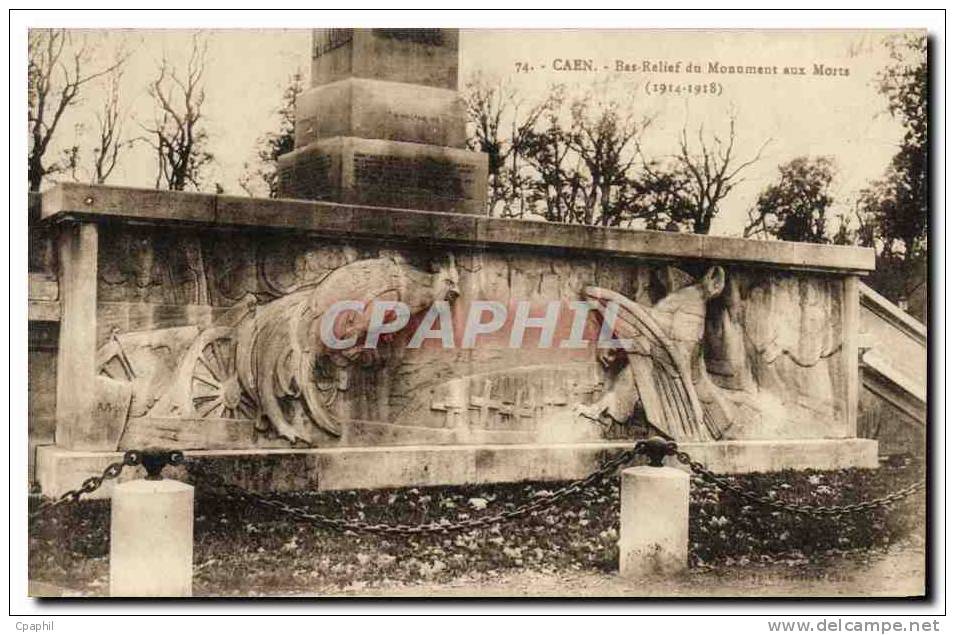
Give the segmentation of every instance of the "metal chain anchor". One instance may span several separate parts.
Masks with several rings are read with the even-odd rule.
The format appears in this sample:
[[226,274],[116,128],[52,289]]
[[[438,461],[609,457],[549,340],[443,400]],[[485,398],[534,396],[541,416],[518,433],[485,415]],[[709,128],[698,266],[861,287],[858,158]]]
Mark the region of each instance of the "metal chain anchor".
[[487,527],[548,508],[571,495],[599,482],[641,454],[647,456],[650,465],[661,467],[666,456],[673,456],[695,474],[742,499],[767,508],[816,517],[836,516],[884,507],[910,496],[924,487],[924,481],[918,481],[898,491],[874,500],[840,506],[818,506],[788,503],[754,493],[712,472],[685,452],[679,450],[676,442],[658,437],[637,441],[631,449],[622,452],[585,477],[513,509],[478,518],[452,522],[446,519],[415,525],[403,524],[371,523],[360,520],[329,517],[252,492],[226,481],[219,475],[205,469],[199,461],[187,462],[181,451],[126,451],[122,461],[111,463],[100,475],[87,478],[79,488],[64,493],[58,499],[42,504],[28,516],[31,520],[64,503],[77,501],[83,496],[97,490],[105,481],[117,478],[126,466],[141,465],[147,470],[147,480],[159,480],[164,466],[185,464],[193,476],[251,502],[273,509],[320,527],[342,532],[349,531],[372,534],[413,535],[436,532],[447,533]]
[[321,528],[342,532],[351,531],[358,533],[394,535],[417,535],[429,533],[449,533],[477,529],[497,524],[548,508],[565,498],[582,490],[600,481],[637,456],[645,452],[648,442],[642,440],[635,443],[634,447],[621,453],[604,463],[587,477],[573,482],[546,495],[538,497],[513,509],[478,518],[452,522],[446,519],[415,525],[403,524],[371,523],[359,520],[329,517],[258,494],[227,482],[220,476],[207,470],[198,462],[187,462],[187,467],[193,475],[246,500],[278,511]]
[[183,463],[185,459],[184,454],[180,451],[170,451],[148,450],[141,453],[141,463],[147,472],[146,480],[162,480],[162,469],[167,465],[178,465]]
[[82,497],[99,489],[105,481],[117,478],[127,466],[143,466],[147,473],[145,480],[162,480],[161,470],[167,465],[178,465],[184,462],[184,454],[180,451],[146,450],[130,450],[125,453],[122,460],[109,464],[100,475],[90,477],[83,481],[80,487],[66,492],[56,499],[44,503],[38,506],[29,516],[31,520],[66,502],[76,502]]
[[135,450],[130,450],[125,453],[122,460],[109,464],[100,475],[87,478],[78,488],[65,492],[58,498],[42,504],[29,515],[29,519],[32,520],[54,508],[68,502],[76,502],[83,496],[97,490],[105,481],[117,478],[126,466],[136,466],[141,464],[144,454]]

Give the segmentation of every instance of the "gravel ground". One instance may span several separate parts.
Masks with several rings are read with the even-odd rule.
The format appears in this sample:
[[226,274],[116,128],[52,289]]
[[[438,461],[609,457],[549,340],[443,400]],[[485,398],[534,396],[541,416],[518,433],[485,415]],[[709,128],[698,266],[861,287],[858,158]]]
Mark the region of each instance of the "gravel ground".
[[444,584],[410,584],[347,590],[332,596],[377,597],[562,597],[580,598],[679,597],[919,597],[925,594],[924,541],[920,535],[914,535],[884,551],[852,553],[834,557],[822,564],[804,564],[795,567],[784,563],[756,564],[707,570],[691,569],[686,575],[664,579],[627,580],[615,575],[590,571],[545,574],[531,571],[495,574],[457,579]]
[[[835,557],[823,564],[790,565],[777,563],[765,565],[753,564],[717,570],[692,569],[683,576],[652,580],[627,580],[613,574],[591,571],[554,572],[526,571],[494,572],[477,576],[463,576],[440,584],[426,583],[404,583],[381,585],[358,585],[328,594],[309,592],[279,595],[286,597],[405,597],[409,598],[526,597],[614,598],[665,597],[918,597],[924,594],[924,540],[916,534],[884,550],[853,553]],[[30,582],[30,595],[42,597],[77,597],[103,594],[70,589],[42,582]]]

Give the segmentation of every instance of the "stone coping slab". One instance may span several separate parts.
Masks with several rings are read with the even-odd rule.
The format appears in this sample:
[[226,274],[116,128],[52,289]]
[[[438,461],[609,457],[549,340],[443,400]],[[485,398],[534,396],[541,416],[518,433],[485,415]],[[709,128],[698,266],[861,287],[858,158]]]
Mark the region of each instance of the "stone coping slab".
[[457,214],[297,200],[267,199],[68,183],[61,183],[43,193],[41,218],[49,222],[67,218],[163,224],[182,223],[296,231],[324,235],[396,241],[412,241],[420,245],[465,245],[475,247],[516,247],[600,253],[623,257],[642,257],[665,260],[686,259],[862,275],[875,268],[875,251],[868,248],[761,240],[617,228],[609,228]]
[[[382,446],[276,450],[185,450],[186,457],[205,459],[209,468],[245,488],[264,492],[306,491],[568,480],[585,477],[610,457],[633,446],[628,442],[602,442],[594,443]],[[735,441],[681,444],[680,448],[715,472],[727,474],[804,469],[833,470],[853,467],[878,468],[878,442],[865,438],[828,439]],[[111,462],[121,459],[122,452],[71,451],[54,446],[37,447],[36,474],[44,496],[58,496],[80,485],[88,476],[97,475]],[[125,469],[118,481],[144,477],[142,468]],[[186,469],[181,466],[164,470],[167,477],[187,479]],[[109,496],[113,482],[108,480],[95,496]],[[686,469],[670,457],[667,464]]]

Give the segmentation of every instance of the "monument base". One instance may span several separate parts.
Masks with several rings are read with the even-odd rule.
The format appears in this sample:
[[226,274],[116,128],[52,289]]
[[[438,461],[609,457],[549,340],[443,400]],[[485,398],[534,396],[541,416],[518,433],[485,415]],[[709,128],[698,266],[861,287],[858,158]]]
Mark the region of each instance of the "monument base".
[[[633,446],[626,442],[568,444],[535,444],[390,446],[287,450],[250,450],[184,451],[187,459],[203,459],[207,466],[236,484],[257,492],[306,491],[514,482],[571,480],[586,476],[607,459]],[[804,469],[878,468],[878,442],[867,438],[753,441],[734,441],[681,444],[680,448],[717,473],[729,474]],[[101,474],[108,464],[122,458],[121,452],[72,451],[54,446],[37,447],[36,473],[43,495],[54,497],[79,486],[89,476]],[[185,467],[166,468],[166,477],[188,480]],[[144,476],[141,468],[126,468],[118,480],[123,481]],[[90,497],[110,496],[114,481],[108,481]],[[670,466],[685,468],[669,458]]]
[[486,215],[487,156],[483,153],[425,144],[349,137],[334,137],[317,141],[279,157],[279,192],[281,197],[432,211]]
[[396,82],[355,78],[349,78],[303,91],[296,100],[295,147],[300,148],[326,138],[349,137],[407,142],[453,148],[465,148],[467,140],[465,106],[457,91]]

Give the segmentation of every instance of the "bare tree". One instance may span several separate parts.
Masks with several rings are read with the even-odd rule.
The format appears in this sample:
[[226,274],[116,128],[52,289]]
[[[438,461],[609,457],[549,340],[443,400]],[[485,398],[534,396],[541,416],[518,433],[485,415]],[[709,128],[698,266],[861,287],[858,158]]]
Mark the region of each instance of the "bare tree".
[[719,214],[721,201],[744,179],[740,176],[744,170],[760,160],[763,151],[770,140],[766,140],[750,159],[740,162],[735,155],[736,134],[735,115],[730,114],[728,134],[725,140],[715,134],[707,141],[702,124],[698,129],[695,149],[689,139],[685,126],[679,137],[679,152],[674,158],[676,169],[684,175],[683,189],[687,204],[688,218],[682,219],[695,234],[709,234],[713,219]]
[[641,154],[641,172],[637,179],[638,186],[637,197],[633,204],[632,217],[641,220],[645,229],[671,231],[680,231],[686,228],[688,220],[694,217],[694,209],[687,196],[688,180],[685,174],[673,166],[672,161],[669,165],[653,160],[648,160]]
[[492,84],[478,74],[468,81],[465,88],[466,110],[470,126],[468,148],[488,154],[488,210],[490,215],[508,218],[521,218],[528,210],[527,191],[531,181],[522,157],[536,125],[547,106],[547,100],[530,104],[519,98],[516,90],[506,82]]
[[125,119],[125,114],[121,107],[120,96],[120,86],[123,73],[120,65],[107,74],[109,79],[103,104],[100,111],[96,115],[98,126],[97,143],[93,150],[91,180],[95,183],[100,184],[105,183],[116,167],[122,149],[129,147],[131,142],[124,139],[123,130]]
[[702,126],[698,132],[698,145],[691,143],[684,127],[678,153],[665,160],[649,160],[641,153],[640,138],[653,119],[639,114],[634,105],[601,98],[597,90],[576,99],[569,97],[564,86],[554,86],[544,100],[520,114],[515,92],[500,85],[490,86],[477,79],[467,85],[467,100],[470,129],[469,147],[489,155],[489,210],[492,215],[514,217],[533,215],[555,222],[608,226],[630,226],[635,222],[652,229],[687,230],[707,234],[721,202],[741,181],[744,170],[759,160],[768,140],[750,160],[741,161],[736,155],[735,116],[730,117],[728,137],[706,137]]
[[[67,162],[46,163],[45,159],[54,135],[68,108],[78,103],[81,88],[88,83],[120,67],[126,59],[125,55],[118,56],[112,64],[99,70],[85,72],[84,67],[89,64],[92,48],[84,37],[75,42],[73,35],[65,30],[30,30],[28,38],[28,128],[30,139],[28,162],[28,183],[31,190],[38,190],[44,177],[49,174],[75,168],[76,152],[66,151]],[[70,164],[71,155],[75,163]]]
[[651,122],[649,116],[637,120],[630,109],[626,109],[616,102],[605,103],[582,98],[571,105],[571,121],[567,143],[585,167],[586,177],[580,202],[576,206],[578,222],[589,225],[618,226],[630,218],[641,189],[632,173],[639,155],[638,139]]
[[636,218],[635,212],[640,209],[637,201],[642,195],[641,185],[635,174],[639,152],[639,137],[651,122],[649,118],[638,118],[631,108],[614,101],[604,100],[592,93],[578,99],[568,100],[562,88],[557,86],[548,97],[540,118],[541,124],[529,133],[521,150],[523,158],[536,174],[531,183],[531,199],[537,213],[549,221],[608,226],[628,224]]
[[196,34],[193,38],[184,78],[171,64],[165,54],[160,62],[158,76],[149,85],[148,92],[155,102],[157,111],[153,124],[142,126],[148,134],[147,140],[155,150],[157,158],[156,189],[185,190],[188,185],[199,190],[202,168],[213,160],[213,155],[206,150],[208,136],[202,125],[202,108],[205,98],[203,79],[208,43],[200,34]]
[[522,157],[535,173],[528,197],[535,213],[552,222],[574,222],[574,206],[582,186],[583,176],[567,142],[567,134],[561,115],[565,98],[564,86],[555,86],[548,97],[540,124],[532,130],[522,151]]

